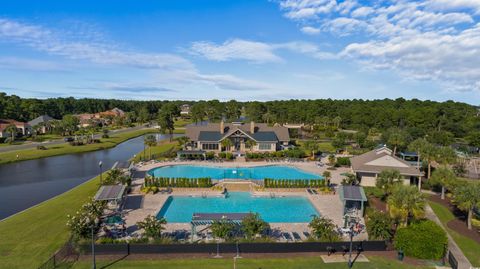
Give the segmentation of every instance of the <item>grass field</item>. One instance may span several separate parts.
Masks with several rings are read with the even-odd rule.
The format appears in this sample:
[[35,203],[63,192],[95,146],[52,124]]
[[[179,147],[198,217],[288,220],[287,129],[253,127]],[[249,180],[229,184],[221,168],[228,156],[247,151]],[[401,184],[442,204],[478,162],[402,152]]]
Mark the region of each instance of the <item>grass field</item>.
[[0,268],[35,268],[45,261],[68,240],[69,234],[66,224],[67,219],[66,215],[75,213],[80,206],[93,196],[98,188],[99,180],[97,177],[69,191],[7,219],[0,222]]
[[[173,141],[174,142],[165,142],[159,145],[152,147],[151,150],[148,146],[145,150],[143,150],[136,154],[136,156],[133,160],[136,162],[141,161],[144,157],[145,155],[146,159],[150,159],[150,152],[152,155],[157,155],[169,150],[176,146],[177,146],[177,142]],[[159,159],[158,157],[155,159]]]
[[[81,146],[72,146],[68,143],[64,143],[56,145],[47,146],[45,150],[38,150],[37,148],[5,152],[0,154],[0,164],[14,162],[18,161],[35,159],[54,156],[75,153],[79,153],[104,149],[111,148],[129,139],[148,133],[158,132],[154,129],[144,129],[118,134],[113,134],[108,138],[102,138],[100,143],[83,145]],[[16,159],[17,154],[20,158]]]
[[[99,186],[99,176],[71,190],[56,197],[0,222],[0,268],[34,268],[44,262],[69,239],[69,232],[66,225],[67,215],[75,213],[80,207],[84,203],[94,196]],[[171,143],[158,146],[157,153],[161,153],[176,144]]]
[[472,264],[473,266],[480,267],[480,244],[473,240],[456,232],[448,227],[447,224],[449,221],[454,219],[455,217],[448,208],[440,204],[435,202],[429,201],[430,206],[442,223],[454,240],[461,249],[464,254],[467,258]]
[[[129,260],[127,259],[112,263],[112,261],[104,261],[100,260],[97,264],[97,268],[126,268],[149,268],[188,269],[198,268],[207,269],[228,269],[233,268],[233,259],[210,259],[205,258],[201,259],[177,259],[155,260]],[[315,269],[319,268],[332,269],[340,269],[347,268],[347,263],[338,263],[324,264],[320,257],[303,257],[299,258],[278,258],[274,259],[258,258],[259,259],[245,258],[237,259],[236,269],[255,269],[259,268],[264,269]],[[357,269],[377,269],[388,268],[395,269],[418,268],[434,268],[425,266],[414,266],[401,263],[395,260],[388,260],[375,256],[368,257],[371,262],[365,263],[355,263],[353,268]],[[91,261],[82,261],[77,263],[72,267],[76,269],[91,268]]]

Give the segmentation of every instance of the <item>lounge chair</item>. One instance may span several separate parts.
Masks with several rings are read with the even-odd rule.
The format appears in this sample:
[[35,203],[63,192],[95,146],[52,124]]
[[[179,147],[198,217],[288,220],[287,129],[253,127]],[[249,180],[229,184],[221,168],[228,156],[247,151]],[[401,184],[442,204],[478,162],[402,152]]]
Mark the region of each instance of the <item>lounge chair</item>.
[[311,190],[313,194],[318,195],[318,192],[315,190],[313,189]]
[[307,231],[304,231],[303,234],[306,238],[308,238],[312,235]]
[[301,239],[300,235],[296,232],[292,232],[293,237],[295,240],[296,241],[301,241]]
[[312,190],[308,188],[307,191],[310,195],[314,195],[313,194]]
[[288,241],[292,241],[293,240],[291,235],[289,235],[291,234],[287,232],[283,232],[282,235],[283,238],[288,242]]

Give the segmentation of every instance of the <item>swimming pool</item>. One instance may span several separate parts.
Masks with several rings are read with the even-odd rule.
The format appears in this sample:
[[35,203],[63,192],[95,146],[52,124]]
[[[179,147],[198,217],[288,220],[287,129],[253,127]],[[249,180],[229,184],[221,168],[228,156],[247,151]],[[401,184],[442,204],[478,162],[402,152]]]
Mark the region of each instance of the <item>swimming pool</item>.
[[151,170],[147,173],[155,177],[182,178],[194,178],[209,177],[212,179],[245,179],[262,180],[266,178],[277,179],[321,179],[324,177],[306,172],[296,168],[287,166],[272,166],[244,167],[240,168],[224,167],[217,167],[193,165],[174,165],[172,166],[159,167]]
[[299,196],[277,197],[273,198],[267,197],[253,197],[249,192],[229,192],[228,198],[218,197],[209,197],[205,198],[199,197],[177,196],[170,196],[165,203],[157,215],[157,218],[165,217],[168,223],[186,223],[190,222],[194,213],[247,213],[252,212],[259,213],[262,219],[268,222],[303,223],[311,221],[312,215],[319,215],[309,200],[305,197]]

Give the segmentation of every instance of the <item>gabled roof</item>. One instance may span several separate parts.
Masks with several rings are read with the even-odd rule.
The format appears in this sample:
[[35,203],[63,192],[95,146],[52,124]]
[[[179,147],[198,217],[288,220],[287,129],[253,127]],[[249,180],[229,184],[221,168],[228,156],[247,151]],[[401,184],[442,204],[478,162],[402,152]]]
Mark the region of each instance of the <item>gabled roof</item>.
[[45,123],[50,121],[55,119],[53,118],[48,115],[42,115],[28,122],[29,125],[33,126],[37,125],[41,123]]
[[[224,131],[221,135],[220,128],[220,124],[216,123],[209,123],[204,125],[187,125],[186,130],[186,135],[193,141],[220,141],[222,137],[228,136],[230,134],[236,131],[236,130],[240,130],[247,135],[258,141],[281,141],[281,142],[290,140],[288,129],[284,127],[280,126],[269,126],[263,123],[254,123],[255,129],[254,133],[250,133],[250,124],[236,125],[229,123],[224,124]],[[207,138],[210,140],[204,140],[200,138]],[[221,138],[217,138],[217,136],[221,136]],[[212,133],[216,133],[215,135]]]
[[199,132],[198,141],[215,142],[217,142],[221,140],[223,136],[220,132],[210,131],[201,131]]
[[417,168],[413,166],[409,163],[400,158],[393,156],[391,150],[385,147],[381,147],[373,150],[364,154],[351,158],[351,163],[352,169],[356,172],[375,173],[377,174],[384,170],[389,169],[394,169],[399,171],[402,175],[409,176],[423,176],[423,173]]

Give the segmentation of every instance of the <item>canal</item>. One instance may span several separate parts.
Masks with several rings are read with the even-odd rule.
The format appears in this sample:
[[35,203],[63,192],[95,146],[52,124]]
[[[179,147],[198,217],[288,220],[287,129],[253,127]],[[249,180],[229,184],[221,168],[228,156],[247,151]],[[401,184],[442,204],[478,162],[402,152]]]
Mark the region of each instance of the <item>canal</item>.
[[[110,169],[115,162],[128,160],[135,154],[142,150],[144,146],[143,141],[143,135],[124,142],[113,148],[85,153],[64,155],[0,165],[0,220],[26,209],[62,193],[94,177],[100,173],[99,162],[102,161],[102,171]],[[168,139],[167,135],[156,134],[158,140]]]

